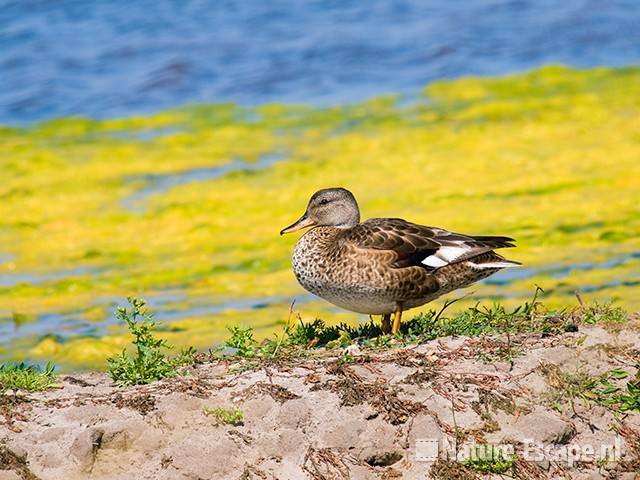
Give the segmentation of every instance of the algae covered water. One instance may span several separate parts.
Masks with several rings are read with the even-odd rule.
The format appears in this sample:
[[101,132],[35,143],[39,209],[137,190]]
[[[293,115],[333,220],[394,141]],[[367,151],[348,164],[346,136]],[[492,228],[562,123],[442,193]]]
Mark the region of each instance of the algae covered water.
[[[626,65],[639,61],[638,11],[633,2],[479,2],[345,2],[241,2],[5,2],[1,3],[0,135],[0,360],[54,361],[65,369],[104,368],[106,356],[119,352],[131,339],[113,317],[114,308],[130,295],[146,298],[158,318],[163,336],[178,346],[211,347],[227,336],[227,325],[253,326],[258,337],[270,336],[295,319],[357,322],[363,318],[310,297],[296,283],[289,265],[294,238],[280,238],[278,231],[296,219],[313,190],[343,184],[357,195],[364,217],[391,216],[471,234],[514,236],[519,247],[508,255],[526,266],[499,274],[467,292],[470,296],[452,309],[497,300],[510,307],[527,301],[539,284],[545,304],[558,308],[574,305],[576,289],[587,302],[613,300],[629,310],[640,310],[640,202],[640,136],[640,68]],[[586,69],[544,64],[551,62],[565,62]]]
[[280,332],[287,321],[296,319],[356,322],[363,318],[310,297],[297,284],[289,267],[294,238],[281,238],[277,232],[296,218],[313,190],[324,185],[348,185],[358,196],[364,217],[392,216],[472,234],[509,235],[518,240],[518,248],[508,255],[526,266],[499,274],[468,291],[471,295],[454,307],[498,300],[510,307],[528,300],[539,284],[546,305],[560,308],[576,304],[575,291],[581,291],[585,302],[613,300],[632,311],[639,308],[640,212],[637,193],[640,189],[640,138],[636,132],[640,109],[640,68],[575,70],[563,67],[545,67],[525,74],[432,83],[410,103],[389,95],[345,106],[327,108],[274,104],[251,108],[228,104],[201,105],[168,110],[153,115],[101,120],[62,118],[24,128],[0,129],[3,148],[0,252],[0,354],[3,358],[51,360],[71,368],[104,367],[104,358],[129,344],[129,336],[114,322],[113,309],[130,294],[148,299],[161,324],[164,337],[177,345],[207,348],[226,338],[229,325],[253,326],[258,337]]

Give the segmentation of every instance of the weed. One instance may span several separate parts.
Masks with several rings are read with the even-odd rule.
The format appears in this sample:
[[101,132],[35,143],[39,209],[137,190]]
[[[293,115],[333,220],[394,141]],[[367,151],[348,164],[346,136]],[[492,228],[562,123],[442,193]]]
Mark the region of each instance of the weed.
[[[629,375],[625,370],[619,369],[614,369],[601,376],[596,393],[599,403],[613,409],[623,412],[632,411],[636,411],[640,412],[640,372],[635,379],[628,381],[625,386],[620,386],[613,382],[627,379]],[[640,369],[640,363],[635,367]]]
[[24,363],[18,364],[9,364],[0,366],[0,392],[4,393],[9,390],[17,391],[18,390],[24,390],[32,392],[45,390],[55,385],[56,377],[54,373],[55,366],[51,363],[47,363],[44,369],[34,365],[28,365]]
[[626,393],[619,395],[620,409],[622,411],[627,411],[634,410],[640,412],[640,381],[634,382],[636,383],[628,382],[626,386]]
[[344,325],[334,326],[329,327],[320,319],[316,319],[308,324],[301,320],[297,324],[292,327],[287,327],[286,332],[289,343],[293,345],[314,346],[324,346],[331,342],[336,340],[340,337],[341,329],[344,329]]
[[301,320],[295,326],[288,326],[285,331],[289,345],[314,346],[320,347],[323,346],[332,347],[336,346],[345,347],[361,339],[365,340],[380,336],[382,332],[379,326],[372,320],[364,324],[354,327],[343,323],[333,326],[328,326],[320,319],[316,319],[312,322],[306,323]]
[[570,373],[562,371],[557,365],[549,363],[543,363],[539,368],[547,380],[547,383],[551,386],[551,390],[546,393],[546,400],[557,410],[562,410],[562,406],[567,402],[574,411],[574,400],[577,398],[582,399],[588,407],[590,401],[594,401],[597,397],[594,390],[597,384],[597,379],[579,368],[574,372]]
[[255,355],[256,351],[256,342],[253,336],[253,329],[249,327],[245,329],[236,326],[227,328],[231,334],[231,337],[225,341],[225,345],[228,347],[237,349],[236,355],[244,357],[251,357]]
[[285,330],[287,337],[288,343],[292,345],[296,345],[309,346],[313,341],[317,343],[318,333],[326,328],[326,327],[323,321],[319,319],[315,319],[314,321],[306,323],[301,319],[298,323],[292,326],[288,324]]
[[622,323],[626,321],[628,317],[626,312],[623,308],[607,303],[602,304],[595,302],[594,304],[583,308],[584,314],[583,321],[587,324],[595,324],[600,322],[613,323]]
[[541,290],[537,288],[532,300],[517,307],[512,311],[507,311],[503,305],[496,303],[489,307],[476,305],[459,313],[451,318],[441,317],[442,309],[438,314],[433,310],[417,315],[407,322],[401,325],[401,333],[413,340],[426,341],[445,336],[476,336],[486,334],[507,334],[507,356],[511,359],[511,334],[532,331],[536,329],[545,330],[547,326],[538,322],[533,321],[539,305],[537,298],[538,294]]
[[512,469],[514,464],[514,456],[505,454],[501,449],[486,445],[475,445],[475,451],[461,463],[476,472],[485,474],[487,473],[502,474]]
[[386,349],[392,348],[393,344],[392,342],[393,338],[391,335],[382,335],[372,338],[364,338],[362,341],[362,346],[367,347],[377,350]]
[[216,418],[219,422],[230,425],[239,426],[244,424],[244,415],[242,411],[238,409],[226,409],[219,407],[215,408],[203,407],[203,413],[208,416],[212,416]]
[[180,354],[173,358],[168,357],[163,350],[174,348],[166,340],[157,338],[153,332],[156,326],[152,316],[145,308],[145,300],[129,297],[128,301],[131,308],[119,307],[116,312],[116,318],[126,323],[134,337],[135,355],[130,354],[125,348],[119,355],[108,358],[109,372],[115,383],[122,386],[151,383],[161,379],[177,375],[179,367],[191,362],[195,352],[193,348],[182,350]]
[[356,343],[372,349],[391,348],[395,344],[420,343],[446,336],[460,336],[505,335],[507,340],[497,345],[484,360],[504,360],[513,364],[513,359],[523,353],[513,341],[513,335],[534,332],[553,334],[577,331],[579,324],[603,321],[622,321],[626,316],[624,310],[605,304],[598,304],[588,307],[583,306],[569,311],[548,311],[543,309],[538,299],[541,288],[536,288],[533,298],[510,311],[498,303],[488,306],[475,305],[450,317],[442,316],[444,308],[437,313],[433,310],[421,313],[401,324],[400,333],[395,337],[383,334],[380,327],[372,320],[362,325],[352,326],[346,324],[328,325],[321,319],[306,322],[300,319],[297,323],[285,325],[282,335],[273,340],[266,340],[260,345],[254,340],[252,328],[229,327],[231,336],[224,344],[235,349],[236,356],[261,358],[266,357],[300,355],[311,347],[343,348]]
[[566,402],[573,408],[573,399],[578,398],[583,399],[588,409],[591,402],[604,406],[615,412],[640,411],[640,376],[621,385],[621,381],[627,379],[629,375],[626,371],[618,368],[605,373],[596,378],[579,369],[573,373],[562,372],[556,365],[544,364],[541,369],[552,389],[546,396],[557,410]]
[[338,359],[339,363],[344,365],[345,364],[355,363],[357,360],[357,358],[353,356],[353,355],[346,351],[345,351],[342,356]]
[[194,357],[198,351],[192,346],[181,349],[178,355],[177,355],[172,359],[172,363],[177,367],[191,365],[194,361]]

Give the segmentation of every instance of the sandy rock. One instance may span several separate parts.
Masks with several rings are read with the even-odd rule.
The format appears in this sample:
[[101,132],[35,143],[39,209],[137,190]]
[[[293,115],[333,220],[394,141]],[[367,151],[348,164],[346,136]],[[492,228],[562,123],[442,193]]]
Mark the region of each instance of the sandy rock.
[[76,437],[73,442],[69,451],[70,456],[78,463],[82,471],[90,471],[95,460],[95,456],[102,444],[104,434],[104,430],[99,428],[90,427],[82,430]]
[[[640,415],[616,418],[608,408],[574,399],[572,410],[567,404],[560,414],[545,399],[551,386],[538,367],[546,362],[565,372],[574,372],[580,364],[604,371],[616,363],[615,355],[624,345],[611,349],[597,346],[615,339],[601,329],[583,328],[578,335],[597,336],[587,347],[577,345],[575,335],[520,338],[522,354],[516,357],[513,369],[503,360],[492,364],[478,355],[478,339],[442,339],[411,348],[369,353],[345,364],[341,354],[312,362],[307,358],[282,367],[275,365],[231,376],[223,373],[229,369],[228,361],[196,366],[186,381],[176,378],[151,385],[119,389],[103,374],[77,375],[61,381],[63,388],[32,394],[28,403],[18,404],[11,429],[0,415],[0,458],[8,465],[0,465],[0,479],[28,478],[32,474],[43,480],[189,480],[282,479],[301,480],[327,478],[425,480],[434,464],[416,456],[417,440],[428,439],[451,442],[457,437],[466,442],[482,441],[496,444],[530,438],[553,445],[598,444],[615,441],[620,430],[627,448],[640,430]],[[610,463],[601,468],[594,462],[570,468],[552,459],[527,466],[544,479],[565,471],[573,478],[634,478],[633,464]],[[204,408],[241,409],[244,420],[237,425],[228,425],[205,412]]]
[[559,443],[563,439],[574,429],[573,425],[567,421],[563,419],[556,413],[538,405],[533,411],[527,414],[517,417],[510,416],[504,412],[500,412],[497,416],[498,422],[501,428],[500,431],[490,437],[498,443],[514,440],[522,441],[525,439],[531,439],[538,443],[551,444]]
[[18,474],[13,471],[4,470],[0,470],[0,480],[22,480],[20,476],[18,476]]

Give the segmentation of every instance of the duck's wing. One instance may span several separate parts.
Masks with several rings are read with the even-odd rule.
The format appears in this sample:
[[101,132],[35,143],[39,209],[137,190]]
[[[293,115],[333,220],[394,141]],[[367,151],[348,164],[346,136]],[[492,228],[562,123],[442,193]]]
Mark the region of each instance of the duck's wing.
[[[357,249],[385,251],[394,254],[389,256],[392,268],[401,268],[419,266],[427,269],[434,270],[450,264],[468,260],[495,249],[514,247],[514,238],[499,236],[468,236],[438,228],[419,225],[397,218],[380,218],[368,220],[345,232],[340,241]],[[518,262],[505,261],[505,265],[495,265],[496,268],[518,265]]]

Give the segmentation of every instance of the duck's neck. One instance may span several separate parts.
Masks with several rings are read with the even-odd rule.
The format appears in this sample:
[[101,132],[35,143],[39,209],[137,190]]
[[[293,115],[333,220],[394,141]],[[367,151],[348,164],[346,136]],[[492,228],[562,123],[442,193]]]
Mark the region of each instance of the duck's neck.
[[344,232],[344,228],[332,226],[319,226],[313,228],[308,231],[300,238],[296,244],[294,252],[294,256],[304,253],[306,255],[312,254],[327,255],[330,251],[334,251],[336,247],[336,238]]
[[299,239],[298,243],[303,241],[308,244],[312,244],[319,248],[324,248],[328,245],[332,244],[338,235],[339,235],[351,227],[323,226],[317,226],[308,231]]
[[309,291],[315,292],[317,278],[326,278],[327,270],[331,270],[331,262],[339,255],[340,247],[336,239],[345,229],[332,226],[319,226],[310,230],[300,237],[294,249],[292,258],[293,270],[299,282]]

